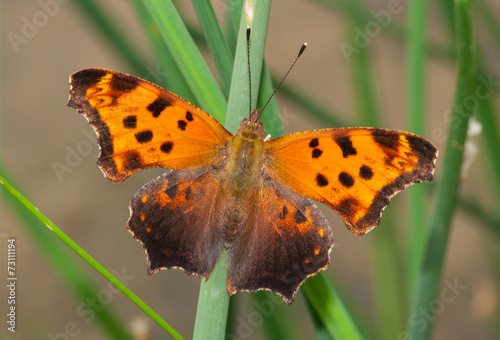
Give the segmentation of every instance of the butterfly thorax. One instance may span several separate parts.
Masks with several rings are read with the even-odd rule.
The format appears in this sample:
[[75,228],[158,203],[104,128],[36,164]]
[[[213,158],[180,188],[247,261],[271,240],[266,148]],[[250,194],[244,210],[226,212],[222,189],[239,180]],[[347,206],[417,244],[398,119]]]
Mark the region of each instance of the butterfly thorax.
[[245,119],[241,124],[240,128],[235,135],[231,145],[230,158],[227,166],[229,185],[229,190],[233,196],[242,198],[248,194],[258,173],[258,168],[263,147],[263,139],[262,132],[263,130],[262,123],[254,124],[250,123],[250,121]]

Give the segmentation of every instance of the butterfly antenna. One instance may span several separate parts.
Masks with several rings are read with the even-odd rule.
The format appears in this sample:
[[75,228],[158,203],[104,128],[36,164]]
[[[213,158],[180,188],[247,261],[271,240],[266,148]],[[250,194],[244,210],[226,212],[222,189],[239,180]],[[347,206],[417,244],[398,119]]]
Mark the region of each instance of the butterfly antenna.
[[261,110],[259,114],[259,118],[277,91],[292,69],[299,58],[303,53],[307,46],[307,42],[305,42],[301,47],[297,55],[294,60],[285,74],[274,89],[271,95]]
[[247,52],[248,74],[249,72],[249,119],[250,119],[252,111],[252,85],[251,78],[250,59],[250,33],[251,31],[250,26],[247,26],[246,36]]

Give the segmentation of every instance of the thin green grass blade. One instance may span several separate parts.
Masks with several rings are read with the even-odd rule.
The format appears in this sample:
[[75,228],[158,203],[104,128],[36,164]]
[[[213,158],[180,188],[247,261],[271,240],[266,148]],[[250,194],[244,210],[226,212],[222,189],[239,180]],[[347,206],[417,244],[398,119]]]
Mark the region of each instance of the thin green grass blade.
[[474,112],[475,107],[464,105],[464,99],[473,98],[476,85],[476,63],[470,2],[466,0],[455,0],[455,18],[457,38],[457,55],[458,59],[457,72],[457,82],[446,146],[440,177],[437,183],[435,202],[430,217],[426,250],[414,292],[408,328],[410,338],[416,340],[425,340],[431,338],[434,319],[425,318],[425,328],[421,322],[415,322],[415,318],[419,316],[424,311],[432,316],[435,310],[429,310],[437,296],[451,223],[455,207],[460,179],[460,172],[469,119]]
[[322,321],[316,312],[312,303],[309,299],[307,294],[304,294],[306,305],[307,308],[314,326],[315,338],[318,340],[334,340],[330,335]]
[[121,55],[135,74],[142,75],[147,73],[146,67],[148,63],[144,57],[138,52],[140,50],[131,41],[123,28],[114,22],[111,17],[101,6],[96,0],[86,0],[84,1],[76,1],[70,2],[76,6],[77,6],[80,10],[92,24],[91,26],[97,29],[103,37],[105,37],[110,44],[117,52],[117,54]]
[[[248,71],[246,40],[246,26],[252,26],[250,50],[250,58],[252,78],[256,83],[252,88],[253,93],[257,94],[260,78],[267,26],[269,16],[270,4],[268,0],[247,1],[247,5],[253,7],[253,18],[247,17],[246,12],[242,12],[241,26],[239,32],[228,102],[225,127],[230,131],[235,132],[239,126],[240,120],[248,115],[249,100]],[[202,281],[194,331],[193,339],[224,339],[226,326],[229,301],[226,285],[227,269],[225,260],[219,260],[209,280]],[[258,98],[255,96],[255,103]]]
[[133,0],[132,2],[136,10],[137,15],[141,22],[146,35],[149,39],[156,59],[156,63],[148,67],[148,74],[143,78],[161,86],[173,92],[182,98],[192,103],[196,103],[196,99],[176,64],[171,54],[160,35],[158,30],[142,1],[143,0]]
[[218,22],[210,0],[192,0],[192,3],[195,10],[207,43],[220,77],[222,81],[222,85],[225,93],[228,94],[231,82],[231,78],[233,67],[233,63],[234,57],[225,39],[221,28]]
[[218,261],[208,280],[206,279],[201,281],[198,303],[193,336],[193,340],[210,339],[224,339],[225,337],[227,318],[230,298],[228,294],[226,286],[227,270],[227,265],[226,260],[227,256],[227,252],[225,251]]
[[[225,127],[233,133],[237,131],[240,123],[244,118],[248,118],[250,107],[255,109],[258,98],[261,74],[267,30],[270,6],[270,0],[255,0],[246,2],[247,7],[243,9],[241,17],[232,75],[231,86],[228,103]],[[251,26],[250,49],[250,59],[252,83],[251,85],[252,103],[249,102],[249,83],[246,38],[246,27]]]
[[[117,288],[121,291],[164,329],[175,339],[183,339],[180,335],[157,314],[148,306],[134,294],[121,282],[111,273],[101,265],[46,217],[30,202],[13,187],[10,184],[6,179],[0,176],[0,185],[2,185],[4,189],[16,199],[31,213],[40,221],[56,236],[60,239],[76,253]],[[129,334],[121,332],[118,338],[129,338]],[[65,270],[71,270],[70,267],[66,267]]]
[[[420,135],[424,135],[424,128],[426,119],[425,110],[425,81],[426,77],[425,58],[426,54],[425,49],[427,13],[427,0],[414,0],[409,3],[409,15],[407,51],[407,107],[409,119],[409,130],[413,133]],[[426,199],[427,187],[424,182],[411,188],[409,192],[409,216],[408,220],[409,224],[408,242],[409,246],[406,254],[407,258],[407,280],[409,289],[408,292],[411,291],[420,267],[421,260],[425,245]]]
[[242,0],[226,0],[226,20],[225,35],[228,46],[233,56],[236,49],[237,39],[242,9],[244,1]]
[[[49,230],[42,228],[38,225],[39,221],[31,214],[25,208],[14,196],[7,194],[7,191],[0,190],[0,196],[4,200],[5,204],[17,217],[24,230],[38,247],[39,251],[47,262],[51,265],[56,274],[74,296],[77,301],[85,301],[90,297],[94,297],[98,295],[99,289],[94,282],[90,280],[78,261],[72,255],[70,250],[61,246],[61,243],[55,239]],[[111,306],[92,305],[89,306],[95,314],[96,320],[105,333],[114,338],[129,339],[130,335],[119,315]],[[0,173],[6,178],[12,178],[7,172],[0,161]]]
[[340,339],[361,340],[363,337],[344,305],[340,297],[332,288],[322,273],[316,276],[310,277],[302,287],[302,289],[307,296],[309,302],[315,311],[315,315],[322,323],[330,336],[334,339]]
[[188,83],[200,106],[219,121],[223,121],[227,103],[224,95],[200,53],[176,9],[170,0],[143,0],[144,4],[157,27],[164,41],[171,53],[185,79]]

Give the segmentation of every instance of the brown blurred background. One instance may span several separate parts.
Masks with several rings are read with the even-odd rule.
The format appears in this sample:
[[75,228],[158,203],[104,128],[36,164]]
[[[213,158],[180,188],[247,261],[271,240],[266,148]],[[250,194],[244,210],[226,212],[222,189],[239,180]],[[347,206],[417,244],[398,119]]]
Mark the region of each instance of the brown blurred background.
[[[86,67],[102,67],[130,73],[125,64],[71,3],[61,4],[57,12],[27,43],[14,47],[7,37],[9,32],[20,34],[26,18],[31,18],[42,9],[38,1],[2,1],[2,93],[1,144],[5,165],[20,185],[19,189],[49,218],[107,269],[126,273],[129,277],[128,286],[187,339],[192,336],[200,279],[177,270],[162,271],[152,276],[147,275],[146,259],[141,246],[124,228],[129,215],[128,205],[133,194],[144,184],[162,172],[158,169],[142,171],[119,185],[106,181],[96,164],[98,152],[95,135],[85,119],[67,106],[69,74]],[[342,16],[313,1],[275,0],[272,6],[266,52],[266,62],[272,71],[279,75],[285,72],[303,41],[310,45],[287,81],[341,114],[347,120],[353,120],[352,86],[348,64],[339,46],[345,39],[345,23]],[[3,320],[1,333],[16,339],[43,339],[63,331],[68,322],[75,321],[81,331],[76,339],[101,339],[105,337],[97,325],[78,313],[79,302],[67,290],[13,214],[4,205],[0,207],[1,253],[6,254],[6,237],[15,237],[17,242],[18,300],[17,332],[14,337],[7,331]],[[446,258],[444,278],[465,285],[466,289],[441,314],[435,328],[434,339],[493,339],[489,323],[497,308],[498,297],[490,275],[492,240],[476,220],[459,211],[455,216]],[[382,34],[371,40],[378,99],[384,113],[382,128],[407,129],[405,118],[405,46]],[[332,226],[336,242],[332,255],[332,263],[326,274],[336,273],[342,283],[369,312],[372,308],[369,239],[376,230],[364,237],[358,237],[348,232],[340,218],[328,209],[323,209]],[[455,69],[450,63],[430,59],[427,69],[426,105],[429,122],[426,136],[441,150],[445,141],[432,139],[432,130],[447,127],[446,112],[450,110],[455,84]],[[460,190],[481,198],[483,204],[490,208],[498,205],[483,178],[481,143],[476,139],[479,152],[471,162]],[[117,22],[124,23],[131,38],[148,56],[152,55],[132,5],[123,0],[114,0],[103,3],[115,13]],[[127,322],[145,321],[151,339],[163,338],[166,334],[121,293],[111,293],[112,303]],[[280,111],[287,116],[286,132],[328,127],[312,118],[278,95]],[[436,42],[446,42],[447,35],[431,2],[429,12],[429,36]],[[303,324],[305,334],[313,334],[300,291],[297,301],[290,307]],[[74,160],[71,171],[58,177],[53,168],[54,161],[65,164],[69,153],[79,147],[82,155]],[[97,283],[109,292],[108,283],[88,265],[77,259]],[[403,207],[409,188],[394,199],[388,210]],[[2,321],[6,312],[6,289],[2,287],[0,301]],[[366,1],[368,7],[378,10],[385,8],[385,1]],[[182,1],[181,11],[194,20],[190,3]],[[495,56],[485,37],[486,56],[492,60]],[[245,319],[251,309],[239,308],[238,314]],[[403,213],[398,219],[403,229],[407,227]],[[500,13],[498,1],[490,0],[490,4]],[[404,11],[394,19],[404,24]],[[260,336],[257,330],[251,338]],[[498,61],[495,72],[500,72]]]

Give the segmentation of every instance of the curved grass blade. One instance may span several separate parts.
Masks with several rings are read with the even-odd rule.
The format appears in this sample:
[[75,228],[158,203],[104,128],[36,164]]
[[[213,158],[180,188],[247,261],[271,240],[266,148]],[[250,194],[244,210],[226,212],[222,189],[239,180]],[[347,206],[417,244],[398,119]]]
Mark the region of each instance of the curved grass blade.
[[87,253],[60,229],[46,217],[30,202],[13,187],[0,175],[0,185],[16,199],[54,234],[73,250],[76,253],[124,294],[155,321],[175,339],[182,339],[182,337],[156,313],[130,290],[112,274]]
[[327,281],[321,272],[317,276],[309,277],[307,281],[302,288],[304,292],[307,296],[308,302],[314,308],[316,316],[321,322],[328,333],[334,339],[340,339],[361,340],[363,337],[340,298]]

